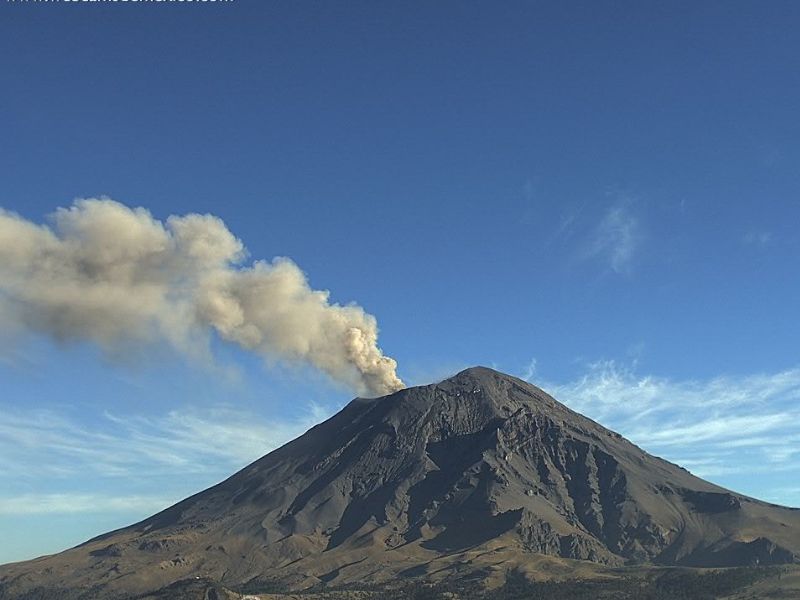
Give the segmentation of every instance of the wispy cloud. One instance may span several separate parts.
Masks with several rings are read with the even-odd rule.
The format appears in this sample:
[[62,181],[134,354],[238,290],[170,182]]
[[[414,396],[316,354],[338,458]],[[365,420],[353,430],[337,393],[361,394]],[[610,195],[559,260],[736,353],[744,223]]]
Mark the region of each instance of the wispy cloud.
[[579,207],[566,208],[564,212],[560,215],[558,222],[554,226],[549,234],[545,239],[545,246],[551,246],[555,244],[568,244],[572,242],[577,231],[580,227],[580,219],[585,206],[577,206]]
[[592,234],[585,252],[586,258],[594,258],[602,260],[612,270],[617,273],[627,273],[631,270],[636,253],[643,240],[643,234],[640,220],[632,211],[628,202],[620,202],[607,209]]
[[747,440],[752,438],[747,436],[771,432],[786,423],[787,419],[797,418],[797,413],[787,412],[765,415],[715,416],[695,422],[675,427],[667,427],[654,431],[649,426],[640,431],[634,430],[631,435],[638,438],[646,438],[649,444],[654,444],[662,446],[684,446],[695,443],[722,442],[730,440]]
[[43,410],[24,411],[7,408],[0,426],[0,476],[33,479],[41,477],[70,477],[91,473],[101,477],[122,477],[142,473],[155,474],[219,472],[241,467],[292,439],[326,417],[330,411],[316,404],[310,404],[301,416],[293,420],[270,420],[225,406],[220,406],[203,410],[194,409],[174,410],[156,417],[128,416],[106,413],[100,422],[90,426],[53,411]]
[[4,416],[0,424],[0,517],[46,514],[115,514],[141,517],[158,511],[223,478],[299,435],[328,416],[332,410],[310,402],[295,419],[270,419],[226,406],[219,406],[203,409],[186,408],[148,417],[106,413],[92,423],[75,420],[67,414],[49,410],[2,409]]
[[764,248],[772,244],[774,240],[773,232],[762,230],[760,231],[750,231],[745,233],[742,238],[742,242],[747,245]]
[[51,514],[98,513],[142,513],[146,514],[159,511],[171,505],[176,499],[157,496],[122,496],[118,497],[99,494],[88,494],[56,493],[54,494],[24,494],[11,497],[0,497],[0,516]]
[[530,381],[536,373],[537,367],[537,359],[533,357],[525,368],[522,373],[521,378],[526,381]]
[[[78,421],[67,412],[4,407],[0,428],[0,492],[0,516],[52,513],[103,513],[150,514],[227,475],[290,440],[329,415],[334,409],[311,403],[294,419],[271,419],[228,406],[174,410],[151,416],[104,413],[95,422]],[[729,376],[700,380],[681,380],[639,374],[632,368],[608,360],[590,364],[582,375],[567,383],[542,382],[533,359],[521,373],[573,408],[619,432],[647,450],[730,487],[741,489],[734,477],[746,478],[751,489],[741,490],[779,502],[800,505],[800,492],[791,492],[787,484],[800,468],[800,368],[745,376]],[[160,489],[162,483],[176,481],[182,485]]]
[[800,470],[796,460],[800,453],[800,368],[771,373],[682,381],[639,374],[611,360],[590,364],[587,372],[576,380],[565,384],[545,383],[540,384],[561,401],[621,433],[649,451],[685,466],[700,476],[711,477],[740,472],[757,472],[767,463],[773,472]]

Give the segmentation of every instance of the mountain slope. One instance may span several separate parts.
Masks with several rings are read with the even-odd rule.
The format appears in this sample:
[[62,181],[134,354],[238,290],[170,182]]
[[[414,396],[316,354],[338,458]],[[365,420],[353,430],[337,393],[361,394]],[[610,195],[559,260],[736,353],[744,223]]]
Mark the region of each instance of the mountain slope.
[[138,524],[104,535],[65,553],[0,568],[0,599],[38,588],[96,588],[105,596],[145,592],[184,578],[202,576],[235,587],[249,582],[276,579],[300,589],[321,582],[383,581],[395,577],[487,577],[529,564],[541,564],[554,573],[598,568],[572,559],[610,566],[645,563],[694,566],[723,566],[791,563],[800,555],[800,511],[764,503],[729,491],[699,479],[678,466],[648,454],[615,433],[568,409],[532,384],[478,366],[438,384],[407,389],[382,398],[353,400],[338,414],[220,483]]

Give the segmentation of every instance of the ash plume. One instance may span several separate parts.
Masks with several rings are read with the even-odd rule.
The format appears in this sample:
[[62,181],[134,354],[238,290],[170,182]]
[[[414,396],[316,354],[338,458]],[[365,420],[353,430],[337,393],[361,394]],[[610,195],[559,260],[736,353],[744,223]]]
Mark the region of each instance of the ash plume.
[[217,216],[189,214],[158,221],[145,208],[131,208],[107,198],[78,200],[69,208],[59,208],[51,217],[51,225],[40,225],[0,208],[0,325],[43,334],[59,341],[83,340],[95,343],[110,355],[121,355],[148,344],[165,342],[184,354],[195,356],[207,353],[209,332],[271,360],[309,364],[362,394],[383,395],[404,387],[396,372],[396,362],[383,354],[377,343],[378,331],[376,319],[358,306],[331,304],[328,291],[312,290],[301,268],[285,257],[245,264],[246,249]]

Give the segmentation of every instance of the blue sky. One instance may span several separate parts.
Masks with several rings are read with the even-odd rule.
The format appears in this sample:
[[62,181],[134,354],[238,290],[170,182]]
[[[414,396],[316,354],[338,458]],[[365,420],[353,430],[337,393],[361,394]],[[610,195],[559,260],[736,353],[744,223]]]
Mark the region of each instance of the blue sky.
[[[7,4],[0,8],[0,59],[4,107],[0,115],[2,207],[36,223],[78,198],[108,197],[132,207],[145,206],[157,220],[189,213],[216,214],[246,246],[251,260],[288,256],[302,268],[313,288],[330,290],[333,302],[356,302],[379,320],[381,345],[408,384],[426,383],[479,363],[524,377],[648,449],[724,486],[777,502],[800,507],[800,390],[799,321],[800,191],[800,77],[797,3],[711,2],[464,3],[275,3],[238,0],[225,4]],[[116,362],[88,343],[57,344],[39,335],[5,338],[0,356],[0,562],[63,549],[103,531],[130,523],[219,480],[330,414],[355,394],[308,368],[274,365],[214,338],[212,367],[159,347]]]

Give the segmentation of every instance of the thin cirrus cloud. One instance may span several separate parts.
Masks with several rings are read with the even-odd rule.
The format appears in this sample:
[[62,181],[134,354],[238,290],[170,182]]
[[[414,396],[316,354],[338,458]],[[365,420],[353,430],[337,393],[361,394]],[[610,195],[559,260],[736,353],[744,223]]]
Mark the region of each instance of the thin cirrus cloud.
[[616,273],[621,274],[629,273],[633,265],[636,254],[643,240],[642,226],[640,220],[631,210],[627,203],[619,203],[608,208],[590,236],[585,252],[585,257],[600,260]]
[[771,231],[760,230],[762,231],[749,231],[743,235],[742,240],[744,244],[761,248],[765,248],[771,244],[775,240]]
[[230,475],[235,471],[294,438],[328,416],[331,411],[311,402],[296,419],[268,419],[226,406],[198,409],[173,410],[155,417],[123,416],[105,413],[99,423],[89,427],[53,410],[8,410],[0,426],[0,489],[0,519],[48,514],[57,515],[83,514],[90,515],[113,514],[131,518],[140,518],[163,509],[189,495]]
[[[754,491],[785,503],[800,504],[800,494],[786,495],[786,486],[771,486],[785,474],[800,469],[796,460],[800,453],[800,367],[778,372],[684,381],[641,375],[613,361],[602,361],[590,365],[582,376],[567,384],[541,383],[542,387],[574,409],[621,433],[648,451],[662,456],[689,469],[698,476],[716,478],[740,474],[750,474],[749,482],[762,488]],[[764,464],[770,464],[769,473],[761,473]]]
[[193,473],[227,474],[230,470],[242,467],[300,434],[328,415],[327,411],[319,405],[310,404],[302,416],[293,420],[269,420],[227,407],[217,407],[204,410],[174,410],[156,417],[123,417],[106,412],[100,425],[88,427],[55,412],[42,410],[8,412],[0,426],[0,477],[12,477],[33,480],[46,477],[67,478],[89,474],[105,478],[125,478],[146,473],[150,476]]
[[[301,415],[293,419],[270,419],[227,406],[198,409],[173,410],[157,416],[130,416],[108,413],[91,426],[54,411],[26,410],[7,411],[0,425],[0,482],[15,483],[0,494],[0,516],[52,513],[56,514],[113,512],[145,516],[219,480],[290,440],[328,416],[333,410],[310,403]],[[536,376],[536,361],[531,362],[524,373],[562,402],[628,437],[646,450],[662,456],[722,485],[785,504],[800,505],[800,492],[788,483],[800,468],[796,460],[800,452],[800,368],[771,373],[683,381],[643,375],[610,360],[591,364],[582,375],[567,383],[549,383]],[[161,484],[179,480],[184,487],[163,489]],[[93,481],[91,489],[83,489],[81,482]],[[751,489],[740,489],[743,476]]]
[[175,499],[151,495],[141,496],[137,495],[118,497],[101,494],[57,493],[47,494],[30,494],[30,493],[8,498],[0,498],[0,516],[20,516],[50,514],[104,513],[123,513],[145,511],[158,511],[170,505]]

